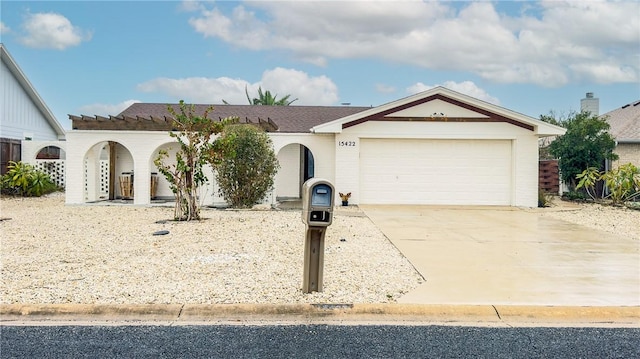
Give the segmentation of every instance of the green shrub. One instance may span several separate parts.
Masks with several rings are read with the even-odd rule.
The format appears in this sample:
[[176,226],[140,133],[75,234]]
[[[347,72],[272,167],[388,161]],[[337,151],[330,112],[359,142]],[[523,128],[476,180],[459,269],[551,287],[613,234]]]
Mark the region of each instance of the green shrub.
[[621,204],[627,201],[631,201],[640,196],[640,169],[632,164],[628,163],[606,172],[601,172],[591,166],[575,177],[580,180],[575,189],[583,188],[595,201],[595,195],[594,191],[596,182],[600,180],[604,181],[609,193],[605,198],[610,198],[614,204]]
[[601,176],[610,192],[609,196],[614,204],[621,204],[627,201],[631,201],[640,196],[640,169],[632,164],[631,163],[627,163],[605,173]]
[[279,166],[277,158],[272,148],[271,140],[265,132],[254,126],[237,124],[225,127],[221,136],[214,145],[223,156],[213,163],[216,173],[216,178],[220,188],[220,192],[230,206],[240,208],[249,208],[256,204],[265,197],[268,192],[273,188],[274,178]]
[[37,170],[31,165],[25,163],[10,161],[7,173],[1,178],[1,190],[3,194],[19,195],[29,197],[37,197],[59,190],[53,182],[47,174],[39,170]]

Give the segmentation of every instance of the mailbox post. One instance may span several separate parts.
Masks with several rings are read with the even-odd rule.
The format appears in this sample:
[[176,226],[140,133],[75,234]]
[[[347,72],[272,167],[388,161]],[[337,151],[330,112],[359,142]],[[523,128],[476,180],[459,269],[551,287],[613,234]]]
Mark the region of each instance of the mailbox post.
[[308,293],[315,291],[321,292],[323,283],[324,249],[324,240],[327,227],[332,223],[333,211],[335,199],[335,193],[333,185],[324,179],[312,178],[304,183],[302,189],[302,200],[303,204],[302,219],[306,226],[304,256],[303,285],[303,292]]

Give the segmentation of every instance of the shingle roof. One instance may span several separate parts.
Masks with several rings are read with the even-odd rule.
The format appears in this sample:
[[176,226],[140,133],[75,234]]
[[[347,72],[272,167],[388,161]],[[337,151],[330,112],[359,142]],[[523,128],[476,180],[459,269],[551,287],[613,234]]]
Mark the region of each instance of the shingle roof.
[[[220,119],[233,116],[239,117],[242,122],[249,121],[255,123],[271,120],[278,126],[277,132],[294,133],[307,133],[314,126],[369,109],[369,107],[331,106],[270,106],[248,105],[214,105],[214,110],[207,116],[212,119]],[[158,103],[135,103],[120,113],[118,116],[146,119],[153,117],[160,118],[171,116],[167,109],[167,105]],[[209,105],[197,104],[194,111],[201,116]],[[177,110],[179,105],[171,105]]]
[[618,142],[640,141],[640,100],[621,107],[602,115],[611,126],[610,131],[609,131]]

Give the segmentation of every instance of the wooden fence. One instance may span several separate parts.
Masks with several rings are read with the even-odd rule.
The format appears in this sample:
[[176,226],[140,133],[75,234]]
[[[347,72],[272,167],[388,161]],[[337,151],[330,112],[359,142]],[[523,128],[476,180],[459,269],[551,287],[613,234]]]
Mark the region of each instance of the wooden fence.
[[544,191],[550,193],[558,194],[560,182],[559,177],[559,169],[557,160],[540,160],[539,163],[539,188]]

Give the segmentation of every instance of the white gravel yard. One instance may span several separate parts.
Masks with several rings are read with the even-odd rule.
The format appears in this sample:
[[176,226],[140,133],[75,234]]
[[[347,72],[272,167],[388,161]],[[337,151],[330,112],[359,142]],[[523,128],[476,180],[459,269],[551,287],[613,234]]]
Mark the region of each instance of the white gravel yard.
[[605,205],[594,203],[587,203],[565,202],[555,197],[550,208],[538,209],[542,215],[586,226],[587,227],[631,238],[636,240],[640,240],[640,211],[630,209],[623,207],[616,207],[609,205]]
[[[324,292],[305,294],[301,292],[303,264],[304,228],[299,210],[243,211],[204,209],[202,222],[175,222],[170,220],[173,214],[172,207],[139,207],[128,205],[93,205],[65,206],[63,193],[38,198],[0,198],[0,260],[0,303],[164,304],[255,303],[392,303],[424,281],[407,260],[357,207],[336,208],[333,225],[328,229],[325,247]],[[556,218],[640,240],[640,211],[595,204],[575,204],[556,200],[551,208],[527,209],[548,217]],[[161,230],[169,230],[169,235],[155,236],[151,234]]]
[[[305,294],[301,291],[303,266],[304,230],[300,211],[241,211],[206,209],[202,213],[205,220],[198,222],[176,222],[168,220],[173,216],[173,207],[138,207],[123,205],[95,205],[65,206],[63,193],[40,198],[2,198],[0,202],[1,258],[0,303],[84,303],[88,304],[207,303],[376,303],[393,302],[403,294],[419,285],[423,280],[413,267],[358,208],[337,209],[333,224],[327,232],[325,246],[324,292]],[[151,233],[168,229],[169,235],[155,236]]]

